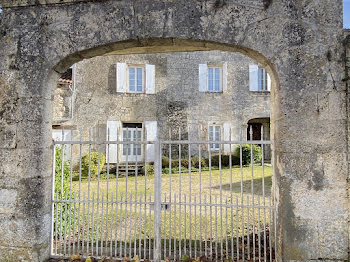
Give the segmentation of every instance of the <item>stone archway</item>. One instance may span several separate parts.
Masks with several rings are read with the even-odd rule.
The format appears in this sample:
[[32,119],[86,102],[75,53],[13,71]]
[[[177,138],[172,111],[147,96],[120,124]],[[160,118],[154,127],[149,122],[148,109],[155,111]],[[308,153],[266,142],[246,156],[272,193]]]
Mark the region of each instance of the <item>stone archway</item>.
[[266,67],[275,83],[272,94],[272,125],[275,143],[275,162],[279,204],[278,209],[278,260],[347,259],[348,244],[347,212],[346,115],[346,101],[345,84],[341,81],[343,74],[342,54],[341,1],[325,0],[321,7],[317,0],[307,1],[275,1],[265,7],[257,0],[252,6],[251,1],[148,1],[81,1],[75,0],[57,1],[53,0],[40,5],[33,1],[5,1],[2,6],[0,49],[0,92],[3,99],[0,103],[2,128],[0,132],[2,139],[0,146],[1,182],[0,257],[9,261],[27,260],[42,261],[49,257],[51,169],[51,112],[52,92],[59,75],[70,65],[82,59],[109,53],[220,49],[226,51],[238,51],[255,59]]

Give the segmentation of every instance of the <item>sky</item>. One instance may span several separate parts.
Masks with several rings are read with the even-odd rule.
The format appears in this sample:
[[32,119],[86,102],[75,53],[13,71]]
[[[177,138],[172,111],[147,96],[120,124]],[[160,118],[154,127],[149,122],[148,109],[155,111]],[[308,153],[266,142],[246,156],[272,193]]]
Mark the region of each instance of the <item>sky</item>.
[[344,22],[344,28],[349,28],[350,30],[350,0],[343,0],[343,6]]

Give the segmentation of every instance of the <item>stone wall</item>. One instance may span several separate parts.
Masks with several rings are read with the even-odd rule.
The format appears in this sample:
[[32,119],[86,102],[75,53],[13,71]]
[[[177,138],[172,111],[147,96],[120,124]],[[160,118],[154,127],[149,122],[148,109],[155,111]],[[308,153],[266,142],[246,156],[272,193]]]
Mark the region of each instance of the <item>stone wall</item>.
[[274,83],[271,94],[271,116],[274,139],[274,151],[275,179],[277,191],[277,261],[314,261],[321,260],[338,261],[348,259],[349,236],[348,223],[348,138],[347,91],[344,79],[344,36],[342,26],[342,0],[286,0],[270,1],[270,5],[265,8],[244,5],[255,1],[246,0],[232,1],[145,0],[131,1],[127,0],[81,1],[77,3],[40,6],[37,1],[15,1],[32,6],[11,8],[12,0],[4,0],[0,24],[0,147],[0,256],[3,261],[44,261],[50,255],[52,144],[52,97],[60,74],[71,65],[84,59],[115,52],[126,54],[137,52],[214,50],[237,51],[255,59],[267,68]]

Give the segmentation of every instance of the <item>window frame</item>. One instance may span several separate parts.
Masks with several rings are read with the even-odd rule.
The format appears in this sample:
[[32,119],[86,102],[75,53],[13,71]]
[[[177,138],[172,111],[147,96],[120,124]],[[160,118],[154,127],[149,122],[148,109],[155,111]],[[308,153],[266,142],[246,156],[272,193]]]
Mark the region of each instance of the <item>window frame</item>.
[[[127,64],[127,68],[126,72],[127,76],[126,82],[127,80],[127,93],[145,93],[145,65]],[[135,72],[135,91],[130,90],[130,69],[132,68],[136,69]],[[137,91],[137,69],[142,69],[142,89],[141,91]]]
[[258,67],[258,91],[261,92],[269,92],[268,87],[268,78],[266,69],[261,67]]
[[[206,90],[207,88],[206,92],[215,93],[219,93],[223,92],[223,66],[221,65],[207,64],[207,76],[206,83],[207,81]],[[215,69],[219,69],[220,74],[219,81],[220,79],[219,86],[219,90],[209,90],[209,69]],[[214,77],[213,82],[215,82],[216,78]],[[215,70],[214,71],[213,77],[214,75],[215,77]]]
[[[223,129],[222,125],[218,124],[209,124],[208,127],[208,140],[209,142],[216,141],[221,141],[222,139],[222,129]],[[213,139],[215,139],[215,135],[216,131],[215,128],[219,127],[219,136],[218,140],[211,140],[210,133],[210,127],[213,127]],[[213,143],[214,144],[209,144],[209,147],[210,151],[220,151],[221,147],[221,144],[217,144]]]

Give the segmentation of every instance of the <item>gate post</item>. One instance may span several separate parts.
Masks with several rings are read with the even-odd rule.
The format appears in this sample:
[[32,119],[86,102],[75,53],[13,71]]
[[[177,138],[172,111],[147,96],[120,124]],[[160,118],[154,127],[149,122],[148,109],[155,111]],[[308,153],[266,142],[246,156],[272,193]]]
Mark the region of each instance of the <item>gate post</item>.
[[154,190],[154,251],[153,249],[154,255],[154,261],[158,262],[161,261],[161,234],[160,230],[161,224],[161,144],[158,138],[155,142],[155,152],[154,173],[155,177]]

